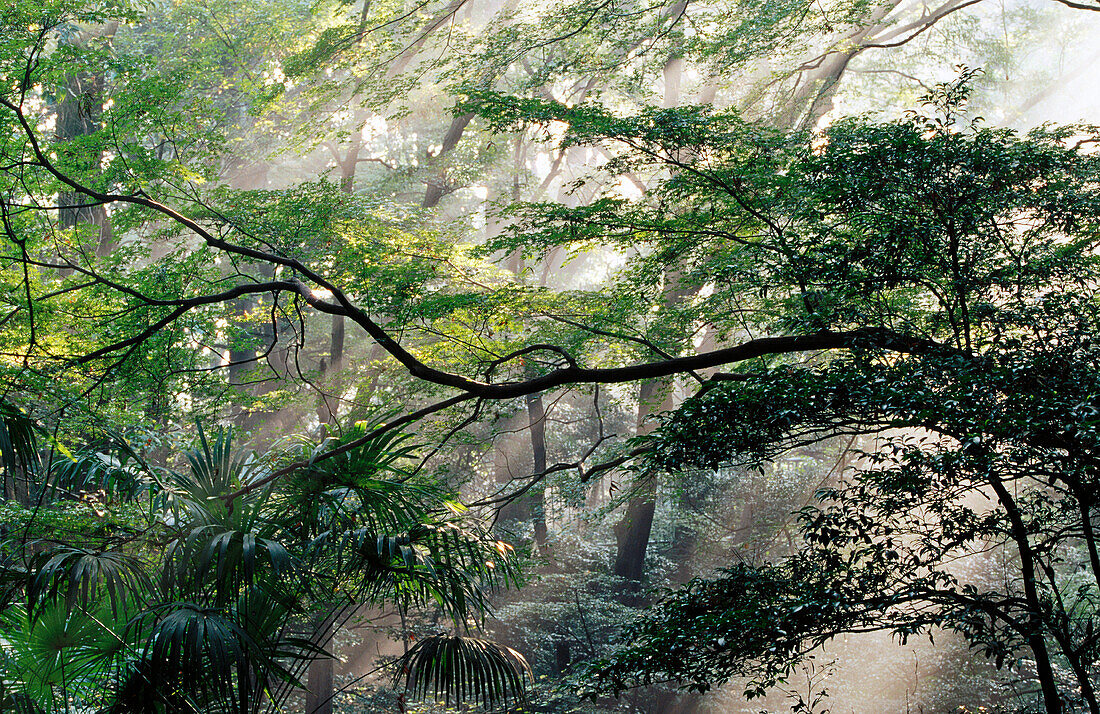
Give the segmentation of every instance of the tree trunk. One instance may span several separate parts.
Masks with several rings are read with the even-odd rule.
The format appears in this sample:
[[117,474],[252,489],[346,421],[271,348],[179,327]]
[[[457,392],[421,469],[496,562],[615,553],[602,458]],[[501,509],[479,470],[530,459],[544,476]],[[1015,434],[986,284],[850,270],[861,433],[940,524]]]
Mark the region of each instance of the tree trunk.
[[[635,494],[628,500],[626,510],[622,519],[615,527],[617,550],[613,573],[628,580],[627,595],[635,594],[639,591],[644,572],[644,563],[651,533],[655,509],[657,484],[655,479],[649,478],[637,486]],[[652,431],[653,425],[649,417],[671,406],[671,384],[665,380],[649,380],[642,383],[639,389],[639,400],[637,416],[637,433],[642,436]]]
[[[343,389],[339,376],[344,360],[346,325],[344,315],[333,315],[331,319],[330,332],[330,346],[327,360],[323,358],[320,363],[320,392],[317,404],[317,415],[319,424],[323,432],[326,427],[338,424],[340,403]],[[340,157],[337,147],[332,149],[341,171],[339,186],[342,192],[349,195],[354,194],[354,182],[362,146],[362,131],[365,120],[360,114],[361,121],[357,121],[348,149],[344,156]],[[365,18],[369,10],[369,2],[365,2],[362,17]]]
[[[330,656],[320,656],[311,660],[308,668],[304,712],[308,714],[332,714],[334,693],[334,659]],[[316,646],[329,650],[335,634],[335,623],[331,614],[319,621],[313,639]]]
[[[526,397],[529,422],[529,430],[533,460],[533,474],[540,474],[546,471],[547,463],[545,437],[545,410],[541,393]],[[545,512],[545,490],[540,482],[528,492],[531,503],[531,517],[533,522],[535,542],[541,553],[545,550],[548,534]]]
[[[247,376],[256,367],[257,352],[252,334],[231,340],[228,352],[229,359],[228,374],[229,384],[237,386],[244,386],[247,381]],[[234,320],[241,321],[246,320],[254,307],[253,298],[246,296],[233,300],[230,304],[230,318],[231,325]]]
[[1027,624],[1029,631],[1025,637],[1035,657],[1036,669],[1047,714],[1062,714],[1063,707],[1044,634],[1042,621],[1044,610],[1035,581],[1036,577],[1035,553],[1030,545],[1027,526],[1015,500],[998,476],[991,475],[989,482],[1008,518],[1011,526],[1011,536],[1017,547],[1028,612]]
[[[56,134],[59,141],[66,142],[93,134],[99,127],[102,110],[102,95],[105,83],[104,76],[84,73],[66,74],[57,105]],[[58,196],[59,222],[62,228],[73,228],[79,225],[95,225],[98,229],[96,255],[101,257],[109,254],[114,247],[113,232],[104,204],[93,204],[88,197],[78,192],[61,192]],[[77,164],[78,175],[84,170],[95,170],[102,159],[102,152],[88,152],[86,147],[81,147],[79,156],[71,155],[65,157]],[[110,23],[96,32],[79,32],[70,42],[81,45],[96,37],[111,38],[117,29],[117,23]]]
[[428,156],[428,165],[437,166],[439,170],[433,171],[431,179],[427,185],[422,203],[422,208],[433,208],[437,206],[442,197],[448,193],[447,177],[445,166],[441,166],[446,156],[457,144],[473,117],[473,113],[454,117],[448,130],[444,137],[441,149],[437,154]]
[[832,98],[851,60],[863,51],[873,35],[884,28],[884,19],[900,4],[900,0],[889,0],[874,8],[864,23],[859,26],[843,41],[833,46],[847,48],[833,52],[821,61],[820,65],[813,69],[804,71],[800,77],[800,87],[785,103],[785,107],[775,113],[777,126],[812,130],[820,118],[832,108]]
[[[629,499],[623,518],[614,528],[617,550],[613,573],[627,580],[627,598],[635,596],[640,589],[656,505],[657,482],[650,476],[642,483],[637,485],[635,494]],[[636,434],[641,435],[650,433],[654,427],[650,416],[672,407],[672,382],[668,380],[650,380],[642,383],[639,389]],[[673,108],[680,102],[681,79],[684,61],[678,52],[672,52],[664,66],[664,107]],[[665,277],[664,301],[667,307],[680,301],[687,293],[680,288],[677,272],[669,269]]]

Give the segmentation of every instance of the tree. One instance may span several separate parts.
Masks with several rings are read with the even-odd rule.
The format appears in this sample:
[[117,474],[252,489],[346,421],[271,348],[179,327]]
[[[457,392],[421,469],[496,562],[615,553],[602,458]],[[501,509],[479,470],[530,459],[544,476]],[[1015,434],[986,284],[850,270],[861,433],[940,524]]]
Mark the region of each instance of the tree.
[[[564,146],[601,145],[612,158],[593,185],[608,186],[625,176],[641,177],[652,190],[636,202],[612,191],[583,206],[517,205],[515,228],[486,247],[536,257],[597,244],[636,252],[608,289],[561,295],[516,282],[478,261],[452,237],[385,214],[390,205],[362,196],[322,179],[280,190],[241,190],[216,184],[226,168],[222,150],[240,128],[211,120],[218,131],[206,134],[188,123],[186,108],[205,107],[201,91],[180,100],[171,92],[174,68],[145,64],[117,38],[115,51],[75,44],[56,52],[51,41],[75,23],[110,21],[116,13],[57,4],[5,18],[4,146],[4,218],[9,250],[7,343],[16,347],[6,365],[11,383],[25,403],[45,392],[50,403],[108,405],[120,412],[145,394],[163,396],[163,382],[140,384],[138,375],[179,378],[177,390],[166,399],[216,414],[224,405],[219,348],[235,363],[259,361],[278,339],[295,345],[278,367],[309,380],[314,357],[304,336],[322,316],[356,325],[385,355],[386,389],[411,406],[382,431],[443,413],[452,414],[457,428],[440,432],[443,442],[485,413],[486,406],[600,385],[677,379],[678,390],[707,378],[706,370],[744,361],[774,364],[807,352],[882,350],[923,359],[980,349],[987,309],[972,285],[930,270],[906,273],[872,248],[834,240],[823,217],[836,215],[821,195],[869,192],[882,180],[870,161],[854,162],[867,182],[848,187],[849,157],[826,147],[833,164],[816,163],[808,140],[702,107],[644,109],[624,118],[593,104],[564,105],[552,99],[524,100],[476,92],[452,125],[465,133],[465,117],[514,132],[540,120],[568,126]],[[78,138],[100,162],[79,161],[49,132],[51,113],[40,99],[82,66],[94,76],[106,63],[112,68],[97,129]],[[127,247],[108,256],[97,256],[88,226],[57,229],[54,196],[75,195],[108,215]],[[885,183],[910,202],[875,196],[914,231],[939,223],[919,176],[904,185]],[[682,38],[674,37],[680,14],[661,11],[654,26],[668,50],[656,64],[672,85]],[[759,46],[772,49],[799,33],[797,3],[768,18]],[[233,339],[255,330],[250,320],[238,331],[234,306],[246,299],[271,323],[260,351]],[[311,466],[305,458],[223,495],[228,507]],[[608,38],[607,4],[564,14],[571,28]],[[647,38],[641,33],[592,58],[617,67]],[[235,86],[227,113],[253,111],[269,98],[259,86],[253,96]],[[611,455],[595,472],[631,462],[650,449],[643,440]],[[533,489],[550,473],[586,465],[588,459],[538,468],[520,488]],[[741,33],[725,59],[743,62],[750,54],[752,33]],[[451,3],[421,29],[432,33],[461,6]],[[322,464],[367,443],[351,441],[321,455]],[[168,142],[168,151],[161,132],[166,120],[171,133],[195,138],[194,144]],[[866,18],[857,7],[841,17],[847,33]],[[556,57],[538,72],[554,78],[569,61]],[[702,330],[720,347],[697,350],[692,335]],[[1085,216],[1050,192],[1052,211]],[[851,235],[884,228],[861,216]],[[875,142],[920,142],[886,133],[866,139]],[[151,88],[163,107],[137,101]],[[944,154],[968,155],[945,139]],[[685,300],[666,300],[670,290],[684,290]],[[399,39],[423,46],[415,33]],[[363,36],[360,19],[348,36]],[[638,76],[655,74],[647,63]]]
[[[968,91],[965,82],[941,85],[927,101],[941,113],[880,125],[852,119],[829,128],[819,145],[784,166],[770,215],[790,241],[751,244],[796,291],[774,295],[777,319],[822,330],[899,329],[912,341],[901,353],[871,339],[824,363],[763,365],[712,380],[662,424],[649,446],[653,468],[669,471],[768,461],[791,449],[837,435],[875,437],[850,478],[800,513],[801,548],[781,561],[740,564],[674,593],[626,633],[619,648],[595,669],[610,689],[667,678],[700,691],[737,676],[747,676],[747,693],[757,696],[784,678],[817,647],[842,633],[887,629],[904,639],[941,628],[957,631],[998,666],[1032,660],[1046,711],[1097,710],[1095,617],[1100,581],[1094,528],[1096,357],[1095,158],[1082,150],[1096,140],[1095,127],[1041,128],[1023,136],[966,122],[958,114]],[[1013,575],[995,584],[969,578],[959,562],[978,561],[996,552]],[[1056,676],[1060,666],[1071,672],[1069,689]]]

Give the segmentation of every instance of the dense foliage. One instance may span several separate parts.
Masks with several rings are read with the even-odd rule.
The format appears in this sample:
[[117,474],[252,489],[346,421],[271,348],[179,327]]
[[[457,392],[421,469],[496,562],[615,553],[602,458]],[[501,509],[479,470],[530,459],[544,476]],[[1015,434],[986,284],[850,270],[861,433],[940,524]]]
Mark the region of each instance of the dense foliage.
[[[1082,149],[1096,140],[1094,127],[1040,128],[1025,136],[964,122],[958,115],[968,93],[965,78],[928,96],[934,115],[915,114],[889,125],[852,120],[835,124],[812,147],[776,152],[776,137],[703,112],[662,113],[624,120],[561,108],[553,117],[570,121],[573,142],[605,137],[624,142],[638,162],[670,165],[675,171],[653,192],[667,199],[639,210],[629,201],[609,200],[574,211],[554,207],[548,235],[582,241],[613,226],[646,231],[657,244],[674,243],[682,282],[707,274],[711,300],[744,306],[749,295],[761,301],[755,330],[802,332],[805,341],[761,350],[777,352],[816,346],[846,347],[847,355],[818,364],[763,366],[716,376],[668,417],[646,445],[650,467],[670,472],[758,464],[837,435],[863,437],[867,446],[851,479],[819,493],[822,503],[800,512],[802,547],[779,562],[746,563],[725,570],[721,579],[696,581],[627,630],[623,644],[595,670],[612,688],[670,678],[701,691],[734,677],[749,676],[749,694],[761,695],[789,675],[808,653],[841,633],[885,629],[905,638],[937,628],[953,629],[1000,666],[1012,658],[1033,658],[1049,712],[1062,710],[1055,668],[1067,666],[1084,705],[1095,712],[1097,558],[1094,532],[1096,348],[1096,159]],[[967,578],[964,563],[998,550],[1012,573],[997,581]]]
[[[555,711],[694,711],[704,693],[734,679],[727,708],[785,691],[802,712],[821,708],[822,692],[791,693],[799,671],[818,689],[817,656],[850,633],[937,638],[981,680],[939,708],[986,706],[1098,711],[1100,548],[1096,542],[1098,243],[1100,236],[1100,128],[1082,123],[1006,129],[974,117],[970,100],[1004,103],[1021,91],[1016,35],[1069,16],[1015,4],[992,19],[974,0],[932,8],[901,2],[680,1],[643,6],[582,0],[538,4],[451,2],[108,2],[16,0],[0,11],[0,594],[0,707],[28,711],[178,712],[513,707],[533,680],[532,706]],[[843,117],[837,106],[882,100],[896,115]],[[999,73],[955,69],[946,82],[937,52],[953,63],[978,55]],[[521,557],[536,581],[520,594],[491,594],[518,581]],[[988,694],[1008,680],[1024,683],[1011,700]],[[929,55],[901,72],[919,37]],[[885,93],[875,72],[911,82]],[[862,55],[897,50],[872,70]],[[1059,0],[1070,15],[1099,9]],[[393,689],[374,661],[392,664]],[[357,661],[341,673],[333,655]]]

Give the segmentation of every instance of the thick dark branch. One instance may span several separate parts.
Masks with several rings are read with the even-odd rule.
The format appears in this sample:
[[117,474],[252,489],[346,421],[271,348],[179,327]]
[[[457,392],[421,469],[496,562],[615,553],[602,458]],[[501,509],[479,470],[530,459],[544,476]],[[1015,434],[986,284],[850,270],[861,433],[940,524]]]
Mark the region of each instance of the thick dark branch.
[[76,191],[100,201],[134,204],[161,214],[198,235],[210,247],[257,261],[289,268],[332,293],[338,304],[332,305],[313,297],[308,290],[300,292],[308,304],[330,314],[342,314],[351,318],[416,377],[440,384],[464,389],[477,383],[462,377],[431,368],[419,361],[391,337],[361,309],[354,305],[340,289],[316,272],[297,260],[273,253],[231,243],[212,234],[196,221],[163,204],[144,195],[134,194],[130,195],[103,193],[83,185],[58,169],[45,154],[31,126],[24,116],[20,107],[0,96],[0,104],[13,112],[27,137],[38,163],[62,183]]
[[1093,11],[1100,11],[1100,5],[1087,5],[1070,1],[1072,0],[1054,0],[1057,2],[1074,9]]
[[[438,410],[471,399],[507,400],[576,384],[611,384],[662,378],[773,355],[837,349],[874,348],[912,354],[961,354],[954,349],[931,341],[909,337],[884,328],[873,327],[844,332],[824,331],[806,335],[759,338],[736,346],[704,353],[621,367],[592,369],[579,366],[561,351],[569,365],[532,379],[498,384],[483,382],[432,367],[417,359],[331,282],[298,260],[272,252],[232,243],[215,235],[193,219],[141,193],[127,195],[99,192],[80,183],[56,167],[45,153],[21,108],[0,96],[0,104],[15,114],[40,165],[66,186],[97,201],[126,203],[143,207],[168,218],[202,238],[209,247],[234,255],[288,269],[332,293],[333,302],[320,299],[310,287],[296,279],[240,286],[218,294],[195,297],[182,301],[145,301],[175,306],[168,314],[137,335],[74,360],[79,365],[140,343],[194,307],[222,302],[247,293],[288,290],[299,295],[307,304],[324,313],[349,317],[417,379],[459,390],[460,395],[413,413],[389,425],[385,429],[412,422]],[[747,211],[779,232],[779,228],[742,199],[735,187],[722,184]],[[291,465],[246,488],[252,490],[306,464]],[[351,449],[372,438],[373,434],[328,453],[331,455]]]
[[193,308],[207,305],[223,303],[246,294],[273,292],[284,290],[298,291],[305,288],[299,281],[274,281],[272,282],[239,286],[221,293],[171,301],[147,300],[151,304],[176,306],[169,313],[136,335],[104,347],[74,359],[74,364],[86,364],[112,353],[141,343],[147,340]]
[[[489,384],[431,367],[420,361],[394,339],[364,311],[358,307],[334,284],[296,259],[232,243],[214,235],[196,221],[144,195],[126,195],[103,193],[83,185],[55,167],[43,150],[20,107],[1,97],[0,103],[14,113],[29,141],[36,159],[49,172],[67,186],[96,200],[138,205],[165,216],[199,236],[211,247],[232,254],[290,269],[332,293],[335,302],[331,303],[314,296],[310,289],[297,281],[286,282],[287,288],[295,291],[312,307],[326,313],[350,318],[415,377],[428,382],[461,390],[467,397],[499,400],[519,397],[571,384],[609,384],[657,378],[743,361],[767,355],[869,346],[901,352],[942,353],[951,349],[929,341],[910,338],[881,328],[870,328],[843,333],[823,332],[800,336],[762,338],[733,347],[702,354],[618,368],[590,369],[572,365],[530,380],[499,384]],[[156,331],[152,327],[134,338],[85,356],[77,362],[82,363],[133,344],[133,340],[147,339]],[[173,313],[173,320],[194,305],[180,305]],[[172,320],[166,318],[156,323],[159,330]],[[256,286],[243,286],[235,289],[254,291]]]
[[700,354],[616,368],[595,368],[571,367],[559,369],[542,376],[519,382],[488,384],[460,378],[465,384],[462,388],[473,396],[489,399],[510,399],[569,385],[586,384],[612,384],[667,377],[687,372],[755,359],[763,356],[835,349],[878,348],[901,353],[928,355],[964,355],[956,349],[928,340],[910,337],[884,328],[873,327],[843,332],[824,331],[805,335],[759,338],[731,347]]

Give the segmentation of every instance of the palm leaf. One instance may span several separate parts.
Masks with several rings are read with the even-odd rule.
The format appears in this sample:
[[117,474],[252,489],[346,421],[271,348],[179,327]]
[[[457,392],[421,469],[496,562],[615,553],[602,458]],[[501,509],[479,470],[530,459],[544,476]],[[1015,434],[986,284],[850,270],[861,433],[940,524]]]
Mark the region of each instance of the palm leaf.
[[208,700],[235,700],[236,679],[248,673],[240,671],[240,664],[247,662],[245,652],[251,649],[247,633],[222,611],[186,602],[175,602],[163,606],[154,611],[157,618],[145,640],[146,644],[124,689],[125,699],[137,698],[193,704]]
[[136,557],[117,551],[95,551],[64,545],[55,547],[36,556],[25,576],[28,610],[33,620],[42,605],[57,598],[63,599],[69,612],[77,605],[87,610],[101,594],[101,589],[105,590],[110,602],[112,613],[118,615],[124,601],[133,596],[150,591],[151,585],[144,563]]
[[207,584],[212,584],[216,603],[225,604],[261,577],[287,578],[295,572],[295,562],[287,548],[276,539],[264,537],[254,532],[229,529],[216,525],[198,526],[169,544],[162,577],[162,585],[167,592],[199,591]]
[[[278,682],[294,687],[301,687],[290,664],[328,654],[305,638],[287,634],[286,622],[297,612],[294,599],[260,584],[247,590],[229,607],[208,608],[192,602],[172,602],[149,611],[132,622],[134,630],[146,630],[144,648],[125,679],[112,712],[131,714],[160,711],[153,703],[170,711],[245,712]],[[151,628],[142,627],[151,615]]]
[[123,441],[119,440],[111,444],[120,453],[115,454],[101,448],[81,451],[68,458],[57,460],[51,468],[51,486],[75,493],[98,490],[129,500],[154,487],[154,481],[143,473],[148,467],[135,457],[135,452]]
[[177,522],[192,525],[220,524],[249,530],[271,488],[260,489],[249,497],[236,499],[232,511],[226,506],[225,497],[240,488],[264,477],[268,472],[268,467],[251,452],[234,450],[232,428],[218,430],[213,441],[209,440],[202,426],[198,423],[199,447],[184,452],[190,468],[188,473],[171,473],[171,483],[165,487]]
[[38,434],[41,430],[39,426],[19,408],[0,397],[0,464],[9,475],[20,469],[33,472],[38,463]]
[[379,602],[395,597],[406,606],[436,605],[453,621],[463,623],[490,611],[488,592],[520,583],[512,547],[473,527],[460,527],[456,522],[420,523],[401,534],[379,533],[369,528],[362,528],[339,534],[326,534],[326,540],[335,540],[335,561],[337,570],[344,573],[357,573],[359,597]]
[[341,519],[382,531],[401,531],[422,520],[426,511],[440,502],[446,496],[435,484],[419,481],[408,467],[415,462],[415,456],[420,447],[412,442],[412,435],[399,432],[383,432],[350,450],[319,460],[333,449],[362,437],[370,430],[362,422],[341,440],[329,439],[319,445],[302,444],[301,457],[312,462],[311,466],[285,479],[286,496],[294,510],[309,511],[315,521],[333,524]]
[[[101,699],[104,686],[116,671],[119,664],[128,654],[131,644],[124,640],[125,629],[115,624],[109,611],[104,606],[95,610],[69,609],[61,601],[53,601],[41,607],[36,617],[31,619],[24,608],[14,605],[0,615],[0,652],[0,678],[13,684],[12,707],[29,707],[25,711],[35,711],[37,707],[53,710],[54,699],[63,692],[72,700],[89,702]],[[1,706],[0,711],[9,711]]]
[[466,703],[480,704],[492,708],[512,702],[521,703],[525,700],[527,679],[532,678],[531,668],[521,654],[510,648],[477,638],[441,635],[422,639],[398,660],[399,674],[404,673],[406,690],[415,698],[424,698],[431,694],[448,705]]

